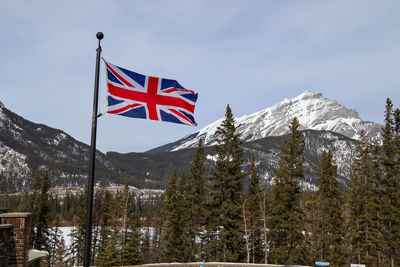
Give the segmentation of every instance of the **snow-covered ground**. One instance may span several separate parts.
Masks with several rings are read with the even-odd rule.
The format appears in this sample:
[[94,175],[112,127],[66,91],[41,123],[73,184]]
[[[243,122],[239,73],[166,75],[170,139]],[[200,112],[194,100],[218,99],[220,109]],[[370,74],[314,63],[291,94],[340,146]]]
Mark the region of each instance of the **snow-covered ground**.
[[74,227],[59,227],[59,229],[62,233],[63,239],[64,237],[65,245],[68,249],[69,248],[71,244],[71,239],[70,235]]
[[[65,244],[66,248],[69,248],[72,242],[72,238],[70,235],[75,227],[73,226],[69,227],[59,227],[59,229],[61,232],[64,239]],[[146,234],[148,228],[150,239],[151,240],[154,234],[154,228],[152,227],[143,227],[141,230],[141,232],[143,236]]]

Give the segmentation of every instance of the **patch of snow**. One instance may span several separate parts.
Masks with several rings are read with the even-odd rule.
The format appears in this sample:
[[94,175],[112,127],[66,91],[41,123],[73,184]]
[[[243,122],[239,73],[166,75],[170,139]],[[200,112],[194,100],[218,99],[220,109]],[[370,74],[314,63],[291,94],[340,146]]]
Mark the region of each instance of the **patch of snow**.
[[59,227],[59,229],[64,239],[66,247],[69,248],[71,246],[72,240],[71,236],[70,236],[72,232],[72,230],[76,227]]
[[57,146],[57,144],[58,146],[60,142],[67,139],[67,137],[65,133],[60,133],[58,134],[57,134],[55,138],[53,140],[49,140],[48,142],[51,146],[53,144]]
[[211,161],[216,162],[217,160],[217,156],[215,155],[206,155],[206,159]]
[[22,191],[22,188],[26,185],[28,177],[31,177],[31,171],[27,163],[26,159],[26,155],[25,155],[14,150],[2,142],[0,142],[0,172],[12,179],[17,191]]

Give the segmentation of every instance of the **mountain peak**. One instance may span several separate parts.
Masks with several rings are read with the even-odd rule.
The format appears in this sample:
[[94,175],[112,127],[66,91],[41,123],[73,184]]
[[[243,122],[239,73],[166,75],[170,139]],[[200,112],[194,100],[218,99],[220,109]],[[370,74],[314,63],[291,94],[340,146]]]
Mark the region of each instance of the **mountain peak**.
[[299,119],[301,125],[305,128],[309,128],[324,121],[331,120],[339,117],[348,119],[361,120],[361,119],[357,111],[345,107],[336,101],[327,98],[322,95],[322,93],[317,93],[310,91],[306,91],[294,98],[289,100],[285,99],[272,107],[275,112],[284,112],[286,116],[291,118],[296,117]]
[[[362,130],[366,132],[367,136],[379,139],[381,125],[371,122],[362,121],[358,113],[353,109],[348,109],[336,101],[324,97],[322,93],[308,90],[291,99],[286,99],[266,109],[247,115],[235,119],[238,126],[238,131],[242,133],[242,139],[245,141],[251,141],[270,136],[280,136],[289,133],[289,125],[295,116],[299,121],[301,130],[309,129],[330,131],[342,134],[353,139],[358,139]],[[170,150],[174,151],[182,149],[195,147],[199,138],[203,138],[206,146],[215,145],[217,136],[216,130],[222,119],[219,119],[186,138],[181,139],[169,146]]]
[[307,90],[303,92],[303,93],[293,99],[304,99],[315,98],[313,99],[318,98],[324,98],[322,94],[323,93],[315,92],[314,92],[310,90]]
[[314,92],[310,90],[307,90],[305,91],[299,95],[291,99],[288,99],[286,98],[277,104],[285,104],[294,102],[299,101],[307,100],[312,99],[327,99],[321,94],[323,93]]

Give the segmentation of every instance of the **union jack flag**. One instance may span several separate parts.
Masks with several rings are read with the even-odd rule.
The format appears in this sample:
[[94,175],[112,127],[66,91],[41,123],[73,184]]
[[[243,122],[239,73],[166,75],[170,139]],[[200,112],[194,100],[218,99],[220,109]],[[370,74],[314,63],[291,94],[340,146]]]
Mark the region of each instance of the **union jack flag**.
[[127,70],[118,66],[111,64],[103,59],[106,65],[107,81],[107,113],[117,114],[130,117],[178,123],[196,126],[197,125],[194,119],[194,110],[198,94],[191,90],[185,89],[175,80],[147,76]]

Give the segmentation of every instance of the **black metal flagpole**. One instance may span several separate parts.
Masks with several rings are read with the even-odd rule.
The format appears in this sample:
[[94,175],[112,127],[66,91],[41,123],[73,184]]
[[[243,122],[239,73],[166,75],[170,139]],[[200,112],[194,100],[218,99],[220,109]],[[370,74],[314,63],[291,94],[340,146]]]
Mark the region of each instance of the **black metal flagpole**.
[[86,227],[85,236],[84,259],[84,267],[89,267],[91,259],[91,247],[92,225],[93,196],[94,186],[95,162],[96,140],[98,109],[99,70],[100,66],[100,59],[102,48],[101,50],[100,42],[104,36],[102,32],[97,32],[96,36],[98,40],[98,44],[96,60],[95,79],[94,88],[93,111],[92,119],[91,142],[91,146],[89,166],[88,192],[87,199],[87,204]]

